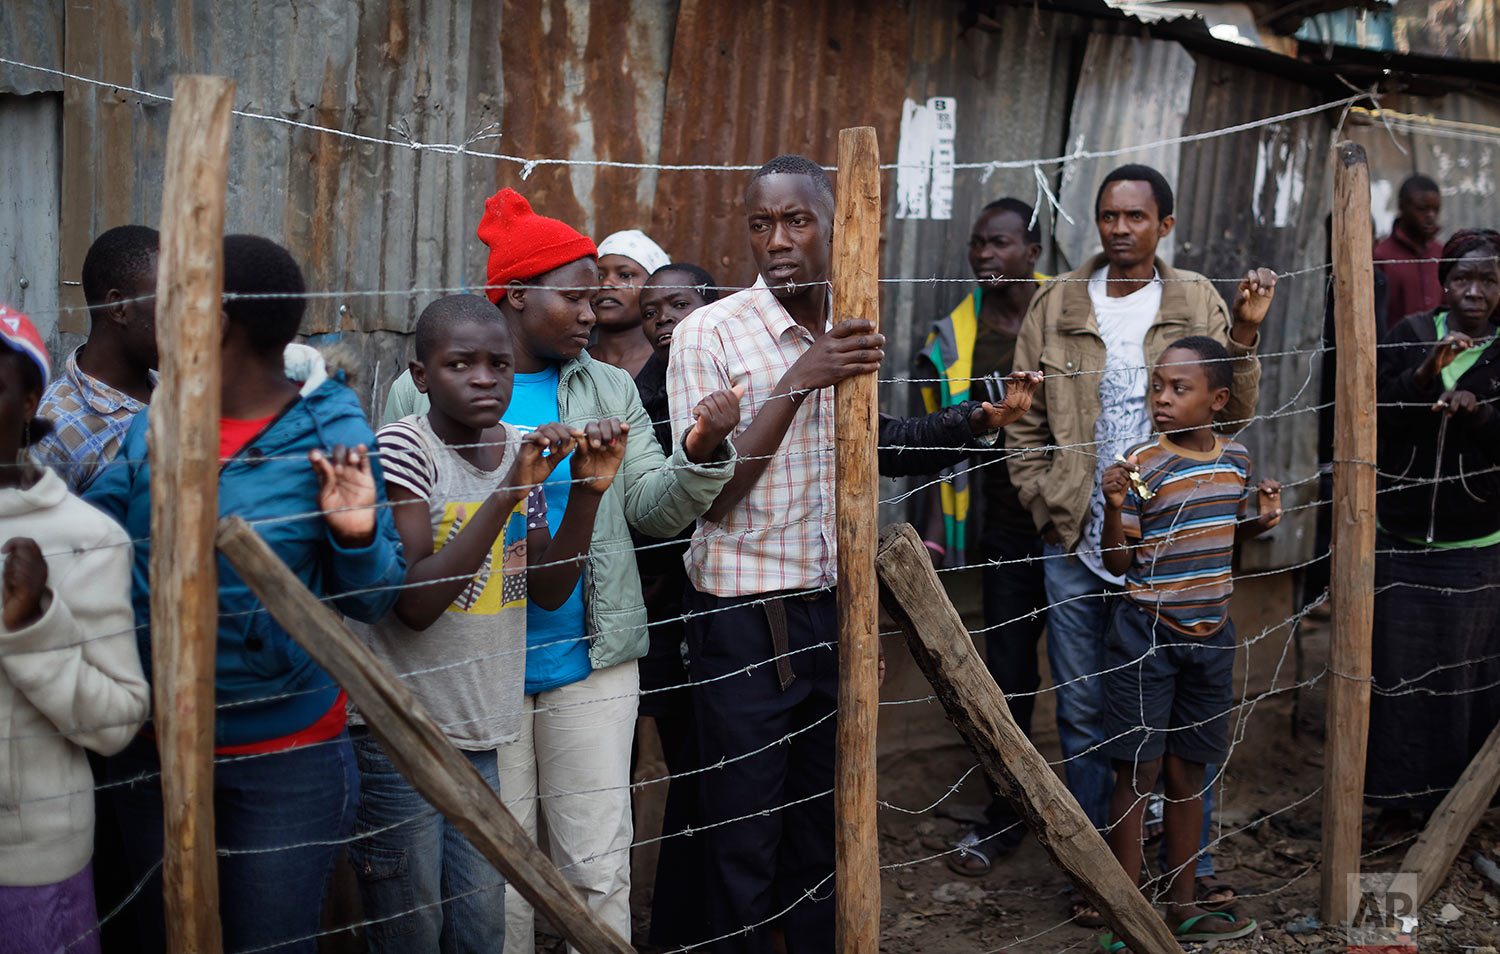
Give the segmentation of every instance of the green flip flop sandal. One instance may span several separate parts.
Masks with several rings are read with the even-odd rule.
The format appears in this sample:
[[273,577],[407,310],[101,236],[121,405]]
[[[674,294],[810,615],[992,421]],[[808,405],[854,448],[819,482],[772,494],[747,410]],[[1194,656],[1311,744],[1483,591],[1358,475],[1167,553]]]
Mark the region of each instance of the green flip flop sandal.
[[1241,924],[1234,916],[1222,911],[1215,911],[1187,918],[1173,930],[1174,937],[1180,942],[1202,942],[1216,940],[1226,940],[1242,938],[1255,933],[1258,929],[1257,923],[1252,919],[1246,919],[1241,926],[1231,930],[1219,932],[1211,931],[1193,931],[1194,926],[1208,919],[1221,919],[1236,924]]
[[1115,939],[1112,933],[1106,932],[1099,937],[1098,942],[1100,950],[1106,954],[1117,954],[1126,950],[1126,946],[1124,941]]

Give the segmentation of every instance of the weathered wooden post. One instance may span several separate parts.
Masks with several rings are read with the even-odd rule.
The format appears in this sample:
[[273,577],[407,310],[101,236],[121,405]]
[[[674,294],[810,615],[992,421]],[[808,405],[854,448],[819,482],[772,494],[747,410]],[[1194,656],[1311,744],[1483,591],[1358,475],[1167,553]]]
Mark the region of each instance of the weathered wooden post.
[[1347,922],[1357,908],[1365,763],[1369,716],[1373,614],[1376,505],[1376,349],[1369,174],[1364,148],[1347,141],[1336,146],[1332,236],[1335,291],[1335,344],[1337,351],[1331,569],[1332,625],[1324,787],[1321,899],[1324,923]]
[[[839,675],[835,804],[836,826],[836,945],[840,954],[872,954],[879,949],[880,880],[876,815],[875,753],[878,718],[878,603],[875,564],[878,501],[877,440],[877,374],[865,374],[839,382],[835,389],[835,479],[837,506],[837,594],[839,614]],[[853,127],[840,131],[832,278],[834,320],[865,319],[879,323],[878,279],[881,206],[877,140],[874,127]]]
[[222,263],[229,132],[235,82],[218,76],[178,76],[168,133],[160,238],[156,332],[162,358],[161,379],[150,404],[151,526],[150,596],[155,728],[161,761],[164,810],[163,899],[169,950],[175,954],[214,954],[221,950],[213,808],[214,677],[218,602],[214,540],[217,515]]

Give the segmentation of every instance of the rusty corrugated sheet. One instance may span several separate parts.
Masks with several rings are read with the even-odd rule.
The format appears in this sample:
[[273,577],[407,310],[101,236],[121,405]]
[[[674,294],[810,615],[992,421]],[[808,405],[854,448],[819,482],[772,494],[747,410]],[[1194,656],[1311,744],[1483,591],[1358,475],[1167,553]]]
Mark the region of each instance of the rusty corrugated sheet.
[[[0,55],[52,69],[63,69],[63,46],[64,0],[8,0],[0,6]],[[62,89],[61,79],[54,75],[0,64],[0,94],[14,93],[23,95],[41,92],[56,92]]]
[[[241,109],[370,136],[440,143],[460,141],[500,117],[498,11],[483,3],[464,15],[439,5],[274,2],[198,5],[185,12],[178,3],[76,5],[68,11],[67,60],[69,71],[166,93],[175,72],[207,72],[235,78],[237,105]],[[232,136],[227,228],[259,232],[286,242],[302,263],[311,287],[322,290],[404,289],[460,285],[475,275],[474,209],[494,187],[487,161],[371,144],[263,120],[236,119]],[[92,236],[120,222],[158,222],[168,106],[135,95],[68,82],[65,88],[63,274],[73,275]],[[313,301],[304,329],[310,332],[405,330],[427,296],[354,296]]]
[[[838,131],[845,126],[872,125],[877,129],[883,162],[893,158],[906,77],[908,20],[906,4],[889,0],[858,4],[795,4],[766,0],[722,4],[683,0],[675,29],[660,153],[664,163],[758,164],[782,152],[801,153],[829,165],[836,163]],[[754,280],[741,199],[748,172],[662,172],[657,184],[651,233],[675,256],[705,265],[724,284],[746,284]]]
[[[1193,57],[1176,42],[1096,33],[1090,36],[1073,101],[1067,137],[1067,152],[1108,150],[1144,144],[1179,136],[1188,113],[1195,67]],[[1093,208],[1099,182],[1112,169],[1127,163],[1143,163],[1157,168],[1171,183],[1177,180],[1178,148],[1171,146],[1131,152],[1122,156],[1070,161],[1064,169],[1059,200],[1074,222],[1059,221],[1056,232],[1059,269],[1077,267],[1099,250],[1098,232],[1093,220]],[[1160,255],[1169,262],[1172,257],[1172,235],[1161,243]]]
[[[1225,281],[1215,283],[1226,302],[1233,302],[1238,276],[1252,266],[1267,266],[1283,272],[1315,266],[1327,260],[1323,225],[1329,206],[1329,114],[1318,115],[1182,146],[1177,187],[1176,264]],[[1279,527],[1242,549],[1241,562],[1249,569],[1291,566],[1312,556],[1314,512],[1289,509],[1316,498],[1316,442],[1320,359],[1313,353],[1263,358],[1258,414],[1277,416],[1252,423],[1238,437],[1250,449],[1257,474],[1302,484],[1288,490],[1283,503],[1290,511]],[[1304,86],[1247,68],[1199,57],[1185,134],[1215,129],[1311,106],[1324,100]],[[1318,271],[1282,279],[1261,334],[1260,352],[1271,356],[1290,351],[1310,352],[1320,347],[1323,324],[1325,276]]]
[[[592,3],[543,0],[507,3],[499,39],[505,103],[501,151],[518,155],[652,164],[659,160],[663,114],[677,5],[673,0],[604,0]],[[544,214],[563,219],[598,239],[621,228],[651,228],[651,211],[658,180],[656,171],[586,166],[539,166],[523,181],[521,167],[503,162],[497,169],[498,185],[518,188]],[[678,250],[663,241],[670,254]]]

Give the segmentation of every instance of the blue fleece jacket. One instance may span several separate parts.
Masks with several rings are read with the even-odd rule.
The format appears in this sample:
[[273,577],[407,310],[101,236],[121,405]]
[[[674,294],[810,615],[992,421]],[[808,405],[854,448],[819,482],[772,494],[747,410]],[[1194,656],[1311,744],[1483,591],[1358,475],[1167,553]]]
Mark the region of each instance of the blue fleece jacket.
[[[310,449],[330,450],[337,445],[375,447],[376,440],[351,389],[332,378],[309,390],[220,469],[219,515],[244,517],[308,588],[352,618],[373,624],[391,609],[407,570],[390,509],[378,509],[376,539],[367,547],[352,550],[337,545],[318,509],[316,476],[305,456]],[[339,691],[333,681],[267,612],[225,558],[217,560],[219,607],[216,662],[215,746],[243,745],[277,738],[309,726],[332,707]],[[150,469],[146,462],[148,414],[140,413],[127,432],[119,456],[92,485],[85,499],[118,520],[134,542],[132,597],[140,652],[149,678],[151,671],[148,580],[151,530]],[[372,459],[378,498],[385,502],[385,484],[377,457]]]

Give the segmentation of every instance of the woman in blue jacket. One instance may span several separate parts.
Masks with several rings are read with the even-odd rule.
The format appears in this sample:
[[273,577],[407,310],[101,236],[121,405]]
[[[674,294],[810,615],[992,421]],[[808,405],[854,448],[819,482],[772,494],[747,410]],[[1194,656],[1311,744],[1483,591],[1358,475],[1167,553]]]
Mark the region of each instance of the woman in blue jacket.
[[[305,308],[303,275],[288,251],[263,237],[231,235],[225,239],[220,449],[219,514],[246,518],[303,583],[349,617],[373,623],[391,609],[406,568],[384,493],[379,464],[365,453],[375,440],[354,393],[340,379],[329,379],[312,349],[291,344]],[[224,950],[315,951],[321,905],[337,846],[352,831],[359,783],[344,722],[345,694],[270,615],[227,561],[218,559],[214,808],[219,864],[219,892]],[[149,726],[108,768],[134,879],[148,878],[139,908],[144,950],[165,949],[160,879],[163,815],[158,752]],[[151,512],[147,414],[140,414],[126,435],[121,453],[91,488],[87,499],[120,521],[135,542],[132,595],[141,654],[151,674],[149,580]]]

